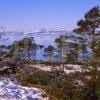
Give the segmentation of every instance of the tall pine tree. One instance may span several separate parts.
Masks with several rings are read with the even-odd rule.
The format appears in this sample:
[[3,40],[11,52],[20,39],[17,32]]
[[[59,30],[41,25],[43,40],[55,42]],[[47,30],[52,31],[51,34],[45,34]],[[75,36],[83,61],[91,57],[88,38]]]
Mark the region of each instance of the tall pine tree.
[[97,76],[97,74],[99,70],[98,70],[100,66],[99,60],[98,62],[96,59],[100,59],[100,56],[98,56],[99,51],[97,50],[99,50],[99,46],[100,46],[98,42],[99,40],[100,42],[100,36],[97,40],[97,37],[100,35],[95,35],[99,32],[97,31],[100,31],[100,10],[98,5],[97,7],[95,7],[91,9],[85,14],[84,19],[80,19],[82,20],[78,21],[77,26],[78,24],[78,28],[77,28],[73,31],[79,34],[84,35],[84,34],[88,36],[89,38],[89,45],[91,49],[91,58],[87,61],[84,62],[86,63],[82,63],[85,67],[84,66],[85,70],[87,70],[90,74],[90,80],[88,80],[89,85],[88,86],[88,92],[86,97],[85,100],[99,100],[97,99],[96,90],[96,81],[99,76]]

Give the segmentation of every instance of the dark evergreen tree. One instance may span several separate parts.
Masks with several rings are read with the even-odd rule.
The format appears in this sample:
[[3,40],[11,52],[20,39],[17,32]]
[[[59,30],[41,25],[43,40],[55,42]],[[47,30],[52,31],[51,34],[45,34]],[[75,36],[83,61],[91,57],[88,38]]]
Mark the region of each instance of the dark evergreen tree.
[[[85,99],[86,100],[97,100],[96,89],[96,81],[97,77],[98,67],[100,67],[100,63],[96,61],[97,56],[95,56],[95,51],[96,49],[99,45],[96,40],[96,36],[97,38],[96,33],[97,35],[99,28],[100,30],[100,10],[98,5],[97,7],[95,7],[91,9],[85,14],[84,19],[80,19],[82,20],[78,21],[77,26],[78,24],[78,28],[73,31],[75,32],[82,35],[86,34],[89,38],[90,42],[89,40],[89,45],[92,45],[90,46],[91,50],[92,54],[91,52],[91,58],[87,61],[86,61],[83,63],[82,63],[85,69],[85,72],[87,69],[90,73],[90,76],[88,88],[88,93]],[[99,50],[98,52],[96,52],[98,55]],[[100,38],[99,39],[100,41]]]
[[8,47],[9,49],[9,53],[13,59],[13,60],[18,61],[16,60],[21,61],[22,61],[26,62],[31,60],[31,57],[35,58],[33,59],[36,60],[36,51],[44,46],[36,44],[33,37],[26,37],[24,38],[23,39],[19,41],[15,41],[12,45]]

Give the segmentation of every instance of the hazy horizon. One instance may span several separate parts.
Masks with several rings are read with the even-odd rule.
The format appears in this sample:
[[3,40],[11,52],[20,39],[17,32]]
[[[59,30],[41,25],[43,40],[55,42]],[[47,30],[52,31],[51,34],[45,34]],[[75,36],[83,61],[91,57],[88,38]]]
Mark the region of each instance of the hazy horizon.
[[99,4],[99,0],[76,0],[78,1],[70,0],[0,0],[0,27],[5,26],[7,30],[20,31],[33,31],[46,28],[47,29],[65,29],[69,31],[73,30],[76,26],[77,21],[81,19],[87,11],[93,7],[98,5]]

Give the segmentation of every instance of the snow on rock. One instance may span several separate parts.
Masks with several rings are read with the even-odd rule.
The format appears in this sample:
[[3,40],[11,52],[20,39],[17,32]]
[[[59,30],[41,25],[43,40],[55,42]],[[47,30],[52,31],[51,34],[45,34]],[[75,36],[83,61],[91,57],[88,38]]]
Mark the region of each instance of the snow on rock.
[[49,100],[49,97],[44,97],[44,99],[42,95],[46,93],[42,90],[37,88],[33,88],[32,86],[32,88],[24,87],[20,85],[14,83],[8,79],[4,78],[5,77],[0,77],[0,100]]

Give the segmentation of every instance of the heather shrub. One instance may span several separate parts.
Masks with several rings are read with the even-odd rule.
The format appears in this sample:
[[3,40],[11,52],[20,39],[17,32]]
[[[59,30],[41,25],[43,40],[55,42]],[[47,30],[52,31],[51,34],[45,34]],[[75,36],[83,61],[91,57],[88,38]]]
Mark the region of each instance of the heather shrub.
[[60,76],[53,80],[51,80],[49,85],[46,89],[46,93],[47,92],[52,95],[56,97],[60,100],[78,100],[77,96],[78,98],[78,95],[77,90],[75,88],[72,81],[68,79],[67,78],[67,77],[63,75],[61,76]]
[[30,81],[31,84],[35,84],[44,85],[48,85],[52,79],[56,78],[57,75],[53,73],[41,71],[40,71],[33,73]]

